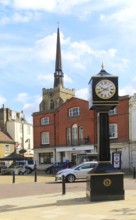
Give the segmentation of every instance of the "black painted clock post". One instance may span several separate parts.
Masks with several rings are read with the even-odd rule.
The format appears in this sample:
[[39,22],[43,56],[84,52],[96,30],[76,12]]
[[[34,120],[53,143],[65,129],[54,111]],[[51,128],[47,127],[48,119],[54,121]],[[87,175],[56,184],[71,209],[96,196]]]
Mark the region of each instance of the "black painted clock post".
[[87,183],[86,194],[90,201],[97,201],[116,200],[120,200],[124,199],[124,192],[123,179],[124,173],[114,168],[111,163],[110,158],[110,150],[109,127],[109,111],[118,105],[118,77],[110,74],[106,72],[102,65],[102,70],[95,76],[93,76],[89,82],[89,109],[97,111],[97,141],[98,161],[99,159],[97,167],[87,175]]

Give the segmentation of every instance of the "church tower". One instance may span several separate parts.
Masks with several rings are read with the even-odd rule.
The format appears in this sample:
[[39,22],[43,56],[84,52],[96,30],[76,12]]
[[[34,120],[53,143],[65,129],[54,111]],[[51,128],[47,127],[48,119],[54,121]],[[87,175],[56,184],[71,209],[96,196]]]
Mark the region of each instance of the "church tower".
[[60,39],[59,26],[57,30],[57,35],[56,52],[56,60],[55,65],[54,82],[54,87],[49,89],[42,88],[42,101],[40,104],[40,111],[48,112],[51,111],[55,111],[55,109],[56,109],[69,99],[75,96],[75,91],[64,87],[64,81],[63,83],[64,78],[64,74],[62,70],[61,50]]

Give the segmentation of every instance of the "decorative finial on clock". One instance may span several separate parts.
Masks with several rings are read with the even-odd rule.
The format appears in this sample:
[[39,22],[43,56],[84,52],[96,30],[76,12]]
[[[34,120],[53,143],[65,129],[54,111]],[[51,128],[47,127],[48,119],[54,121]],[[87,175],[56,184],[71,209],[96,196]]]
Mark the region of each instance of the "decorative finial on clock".
[[103,62],[101,66],[102,70],[104,70],[104,66]]

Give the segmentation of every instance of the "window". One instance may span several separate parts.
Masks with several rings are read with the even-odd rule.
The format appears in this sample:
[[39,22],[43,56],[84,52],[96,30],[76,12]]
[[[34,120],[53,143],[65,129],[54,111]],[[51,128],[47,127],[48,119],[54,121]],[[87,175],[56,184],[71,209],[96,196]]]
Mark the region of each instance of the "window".
[[41,140],[42,144],[49,144],[49,132],[43,132],[41,136]]
[[16,120],[16,113],[17,112],[13,111],[11,113],[11,119]]
[[70,146],[71,144],[71,128],[67,128],[67,146]]
[[117,108],[115,108],[109,111],[109,115],[113,115],[117,114]]
[[78,143],[78,129],[77,124],[74,124],[72,127],[72,145],[77,145]]
[[10,145],[7,145],[6,143],[5,148],[5,154],[9,154],[10,152]]
[[83,144],[84,140],[83,142],[83,127],[79,127],[79,144]]
[[75,108],[70,108],[69,111],[69,117],[79,116],[80,114],[80,108],[78,107],[73,107]]
[[51,152],[47,153],[39,153],[39,164],[51,164],[52,162],[53,157],[53,153]]
[[118,137],[117,130],[117,124],[110,124],[109,127],[109,133],[110,139],[117,138]]
[[27,134],[30,134],[30,125],[28,125],[27,128]]
[[54,109],[54,104],[53,100],[50,100],[50,108],[51,110]]
[[45,118],[41,118],[41,125],[45,125],[49,124],[49,117],[43,117]]
[[23,124],[21,122],[19,125],[20,129],[19,127],[20,131],[21,135],[23,132]]
[[[80,169],[85,169],[94,168],[96,164],[94,163],[86,163],[88,164],[84,164],[80,166]],[[79,167],[78,168],[79,170]]]

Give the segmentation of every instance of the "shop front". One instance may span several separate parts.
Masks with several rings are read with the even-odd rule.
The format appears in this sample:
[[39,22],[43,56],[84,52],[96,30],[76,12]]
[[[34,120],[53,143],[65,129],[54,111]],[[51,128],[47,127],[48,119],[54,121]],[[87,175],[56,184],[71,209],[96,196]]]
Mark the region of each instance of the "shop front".
[[66,147],[60,147],[56,148],[56,161],[58,161],[62,162],[67,161],[65,160],[71,161],[75,164],[77,164],[81,163],[85,161],[89,161],[95,159],[97,160],[97,153],[94,146],[92,145],[88,145],[90,146],[82,146]]

